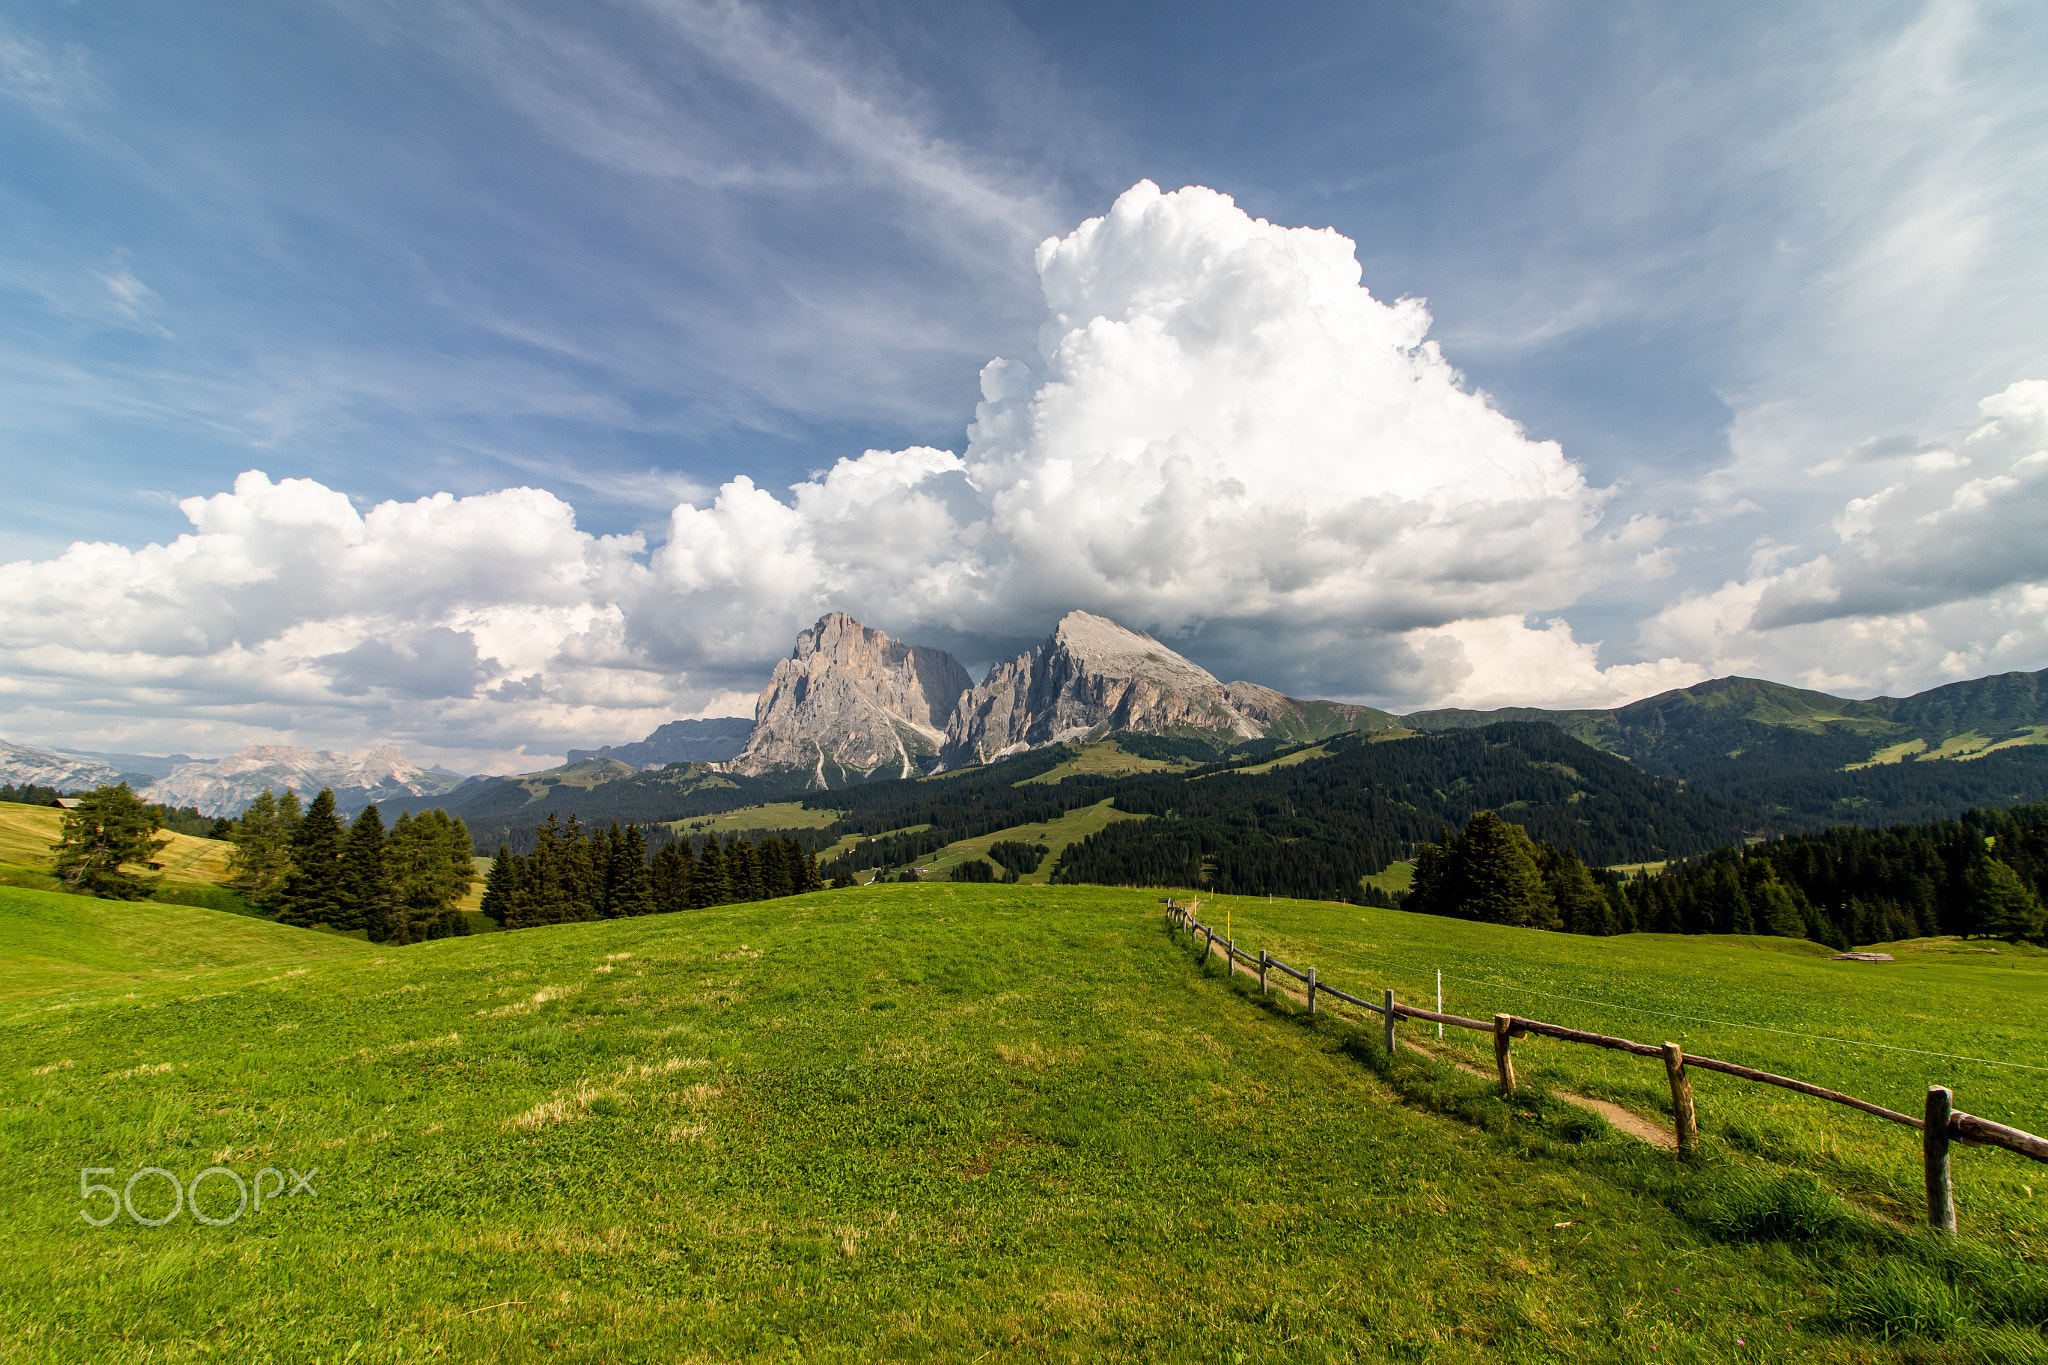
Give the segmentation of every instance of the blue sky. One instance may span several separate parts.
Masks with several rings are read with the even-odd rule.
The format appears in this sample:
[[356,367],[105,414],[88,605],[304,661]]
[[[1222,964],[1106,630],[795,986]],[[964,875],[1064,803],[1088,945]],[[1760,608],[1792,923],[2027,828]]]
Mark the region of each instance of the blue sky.
[[[1852,559],[1844,509],[1917,478],[1906,464],[1990,421],[1978,404],[2048,372],[2044,82],[2048,13],[2024,4],[847,5],[434,3],[132,6],[24,0],[0,20],[0,431],[13,495],[0,504],[0,561],[54,562],[74,540],[161,544],[194,529],[178,500],[224,493],[244,470],[319,482],[356,506],[533,485],[572,505],[580,533],[666,539],[678,502],[703,508],[737,475],[775,494],[865,450],[964,449],[985,362],[1036,352],[1048,316],[1032,254],[1142,181],[1216,188],[1252,216],[1349,237],[1374,298],[1425,298],[1443,357],[1536,441],[1554,440],[1597,489],[1608,528],[1642,516],[1661,525],[1654,571],[1549,581],[1512,605],[1533,626],[1564,619],[1601,668],[1673,657],[1702,675],[1725,665],[1847,690],[1924,686],[1968,670],[2048,665],[2027,592],[2044,577],[2014,536],[2013,561],[1945,594],[1939,564],[1897,569],[1918,585],[1824,637],[1761,636],[1720,591],[1791,592],[1774,575]],[[342,743],[390,716],[225,690],[160,706],[109,694],[81,713],[40,692],[0,733],[222,744],[267,725]],[[660,657],[679,714],[744,688],[746,654]],[[1026,612],[985,624],[905,609],[894,620],[989,656],[1049,626]],[[616,717],[588,698],[557,703],[554,734],[615,741],[657,707],[641,696]],[[1473,682],[1362,673],[1352,695],[1413,703],[1486,693]],[[1151,624],[1218,669],[1258,655],[1165,615]],[[83,680],[45,657],[28,671]],[[1502,696],[1529,679],[1503,663]]]

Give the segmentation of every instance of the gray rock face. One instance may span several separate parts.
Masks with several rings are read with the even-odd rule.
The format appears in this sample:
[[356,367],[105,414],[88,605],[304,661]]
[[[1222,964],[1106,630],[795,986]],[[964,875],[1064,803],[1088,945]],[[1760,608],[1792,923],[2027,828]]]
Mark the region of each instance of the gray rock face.
[[[1111,731],[1157,733],[1183,727],[1224,731],[1245,739],[1263,737],[1268,730],[1233,700],[1231,690],[1206,671],[1149,636],[1079,610],[1068,614],[1042,646],[991,669],[985,681],[964,696],[948,727],[942,761],[946,768],[991,761],[1043,745],[1077,741]],[[1253,702],[1284,696],[1247,684],[1234,684]]]
[[0,781],[15,784],[33,784],[67,790],[95,788],[119,780],[120,770],[93,757],[0,741]]
[[754,723],[743,717],[675,721],[662,725],[642,741],[592,750],[568,749],[566,762],[573,763],[594,758],[611,758],[638,768],[658,767],[673,762],[721,762],[735,758],[744,751]]
[[266,787],[280,794],[288,788],[309,799],[323,787],[333,788],[338,807],[349,812],[366,804],[396,797],[434,795],[448,790],[463,780],[454,774],[428,771],[413,763],[395,746],[386,745],[355,753],[340,753],[289,746],[250,746],[214,762],[182,764],[144,793],[148,800],[176,806],[192,806],[208,816],[236,816]]
[[747,775],[788,768],[812,768],[816,786],[835,785],[835,780],[885,769],[907,778],[932,769],[945,742],[947,723],[972,680],[961,665],[945,651],[902,643],[841,613],[831,613],[799,636],[791,657],[779,662],[757,703],[754,727],[744,752],[723,767]]

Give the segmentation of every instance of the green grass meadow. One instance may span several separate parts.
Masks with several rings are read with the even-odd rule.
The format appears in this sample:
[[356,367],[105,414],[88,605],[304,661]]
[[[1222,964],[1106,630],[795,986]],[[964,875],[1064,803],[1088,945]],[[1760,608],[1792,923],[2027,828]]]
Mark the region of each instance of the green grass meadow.
[[[19,1361],[2013,1361],[2048,1359],[2030,1164],[1996,1151],[1958,1156],[1965,1234],[1953,1247],[1844,1205],[1896,1195],[1902,1142],[1851,1114],[1802,1119],[1743,1108],[1700,1077],[1709,1142],[1691,1163],[1619,1134],[1542,1089],[1553,1076],[1650,1111],[1648,1076],[1517,1047],[1535,1084],[1512,1104],[1444,1063],[1226,980],[1166,927],[1154,892],[1041,886],[883,885],[691,913],[543,928],[387,949],[180,906],[111,904],[0,888],[0,1360]],[[1490,972],[1575,995],[1634,991],[1664,1008],[1715,1000],[1716,1016],[1896,1029],[1908,1004],[1931,1016],[1920,1036],[2039,1057],[2042,960],[1929,953],[1888,977],[1743,946],[1633,938],[1598,942],[1299,902],[1227,906],[1238,939],[1317,965],[1328,979],[1422,998],[1419,977],[1438,962],[1459,982]],[[80,1198],[82,1168],[310,1172],[312,1193],[277,1193],[224,1227],[185,1212],[159,1228]],[[1841,1052],[1724,1054],[1901,1100],[1922,1076]],[[1957,1079],[1963,1107],[2038,1128],[2035,1080]],[[232,1182],[212,1177],[200,1210],[224,1220],[236,1205]],[[145,1218],[170,1211],[159,1176],[133,1187]]]
[[[1443,973],[1445,1011],[1482,1020],[1502,1012],[1654,1044],[1677,1041],[1688,1051],[1798,1078],[1918,1116],[1929,1085],[1951,1086],[1957,1107],[2031,1132],[2048,1132],[2048,952],[2026,945],[1935,940],[1880,946],[1897,957],[1894,963],[1837,962],[1823,945],[1771,937],[1708,938],[1640,933],[1602,940],[1331,904],[1224,897],[1204,901],[1202,919],[1230,929],[1242,948],[1318,969],[1320,979],[1370,1000],[1391,986],[1401,1000],[1434,1009],[1437,970]],[[1695,1069],[1690,1072],[1702,1134],[1733,1147],[1816,1172],[1873,1211],[1905,1223],[1925,1217],[1918,1132],[1789,1091]],[[2048,1168],[1999,1150],[1955,1151],[1959,1215],[1973,1231],[2020,1249],[2048,1247]],[[1660,1062],[1582,1045],[1529,1037],[1514,1044],[1519,1077],[1607,1099],[1664,1121],[1670,1115],[1669,1087]],[[1441,1042],[1448,1053],[1491,1071],[1491,1036],[1452,1028]],[[1436,1046],[1435,1028],[1403,1025]]]

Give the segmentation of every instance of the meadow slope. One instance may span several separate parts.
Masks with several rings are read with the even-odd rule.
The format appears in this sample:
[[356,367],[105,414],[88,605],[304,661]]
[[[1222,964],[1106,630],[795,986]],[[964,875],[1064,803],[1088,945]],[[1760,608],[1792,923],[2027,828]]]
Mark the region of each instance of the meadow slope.
[[[105,982],[81,931],[79,986],[0,1003],[0,1179],[11,1255],[0,1266],[0,1360],[867,1360],[871,1359],[1872,1361],[2037,1359],[2038,1273],[2006,1242],[1972,1237],[1952,1253],[1853,1214],[1767,1153],[1714,1148],[1690,1168],[1536,1092],[1504,1105],[1482,1083],[1410,1053],[1396,1062],[1337,1020],[1307,1021],[1203,970],[1166,930],[1151,891],[925,884],[857,889],[711,910],[376,949],[287,934],[261,963],[195,966],[191,978]],[[280,1195],[230,1224],[87,1225],[80,1170],[119,1187],[146,1165],[189,1179],[201,1169],[313,1171],[312,1194]],[[1312,960],[1386,941],[1390,912],[1278,904],[1261,930]],[[1951,1289],[1991,1268],[2010,1286],[1991,1308],[1959,1307]],[[128,953],[170,931],[161,906],[126,906]],[[145,1218],[170,1209],[169,1185],[151,1175],[133,1193]],[[1579,941],[1525,934],[1517,965]],[[201,1207],[224,1219],[235,1191],[215,1176]],[[1779,956],[1733,947],[1693,971]],[[1900,1341],[1892,1300],[1929,1308]],[[1690,943],[1641,947],[1681,963]]]

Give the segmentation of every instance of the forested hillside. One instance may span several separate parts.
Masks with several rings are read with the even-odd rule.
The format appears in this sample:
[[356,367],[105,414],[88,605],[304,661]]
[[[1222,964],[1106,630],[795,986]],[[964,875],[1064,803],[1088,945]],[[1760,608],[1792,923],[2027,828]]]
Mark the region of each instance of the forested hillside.
[[1543,724],[1512,723],[1398,740],[1345,736],[1328,743],[1328,756],[1257,773],[1226,769],[1182,777],[1131,780],[1114,798],[1117,809],[1159,819],[1116,824],[1067,849],[1052,879],[1059,883],[1209,886],[1220,892],[1357,901],[1368,896],[1360,882],[1449,826],[1462,826],[1478,810],[1498,810],[1537,838],[1572,849],[1588,863],[1653,861],[1699,853],[1761,832],[1762,812],[1643,772]]
[[[1798,933],[1839,947],[1944,934],[2024,938],[2041,936],[2048,893],[2048,804],[1997,811],[1971,810],[1960,817],[1878,830],[1843,826],[1817,833],[1786,836],[1746,848],[1728,848],[1626,883],[1635,926],[1650,932]],[[1780,898],[1787,899],[1804,927],[1789,929],[1771,924],[1768,911]]]
[[1626,757],[1648,772],[1681,778],[1695,787],[1807,821],[1877,824],[1952,816],[1969,807],[2048,800],[2048,672],[2006,674],[1951,684],[1906,698],[1857,701],[1753,679],[1734,677],[1713,680],[1606,711],[1426,711],[1404,717],[1405,725],[1427,731],[1469,728],[1509,720],[1545,722],[1600,749]]

